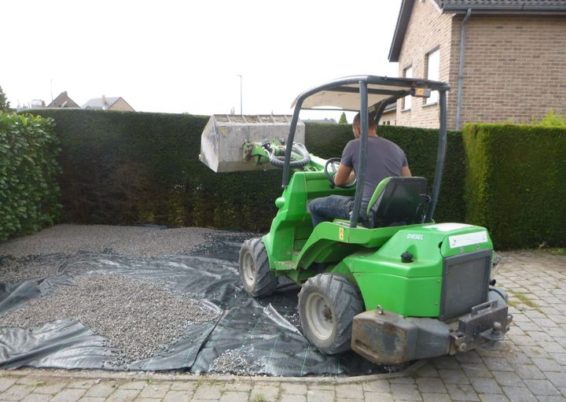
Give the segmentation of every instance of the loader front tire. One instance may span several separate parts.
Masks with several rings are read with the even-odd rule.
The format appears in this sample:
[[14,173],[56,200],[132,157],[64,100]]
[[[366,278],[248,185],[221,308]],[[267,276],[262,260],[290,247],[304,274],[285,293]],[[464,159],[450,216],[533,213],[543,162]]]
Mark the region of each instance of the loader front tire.
[[335,354],[347,351],[351,349],[352,324],[354,316],[363,311],[363,305],[357,288],[344,277],[334,274],[325,273],[314,276],[304,283],[300,292],[298,304],[301,327],[306,338],[321,352],[327,354]]
[[240,250],[239,259],[239,271],[242,284],[247,293],[254,297],[262,297],[270,295],[275,289],[277,285],[277,279],[270,269],[267,253],[264,245],[260,238],[245,240]]

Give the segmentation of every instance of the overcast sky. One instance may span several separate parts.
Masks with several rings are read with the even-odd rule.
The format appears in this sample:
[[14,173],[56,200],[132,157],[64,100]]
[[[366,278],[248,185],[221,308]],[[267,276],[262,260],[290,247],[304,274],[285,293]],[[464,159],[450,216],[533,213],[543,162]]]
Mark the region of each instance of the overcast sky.
[[13,106],[29,104],[32,99],[43,99],[48,103],[64,89],[81,106],[90,98],[103,96],[122,96],[138,111],[204,114],[240,112],[240,75],[243,75],[243,110],[245,114],[290,113],[291,102],[300,92],[332,79],[355,74],[397,75],[397,64],[388,62],[387,58],[401,0],[356,0],[348,2],[322,1],[249,1],[245,0],[219,1],[208,0],[194,1],[123,1],[41,0],[27,1],[9,0],[2,2],[1,13],[3,39],[0,66],[0,84]]

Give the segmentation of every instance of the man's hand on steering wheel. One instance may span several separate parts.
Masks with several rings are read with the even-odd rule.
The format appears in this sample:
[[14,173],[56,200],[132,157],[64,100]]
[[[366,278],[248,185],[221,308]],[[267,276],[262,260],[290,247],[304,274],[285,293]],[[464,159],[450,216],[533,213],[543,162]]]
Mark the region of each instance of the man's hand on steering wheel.
[[336,186],[344,188],[350,188],[356,186],[356,179],[353,180],[343,185],[337,185],[334,180],[337,172],[339,171],[341,158],[334,157],[327,160],[324,169],[325,176],[326,176],[330,183],[332,188],[336,187]]

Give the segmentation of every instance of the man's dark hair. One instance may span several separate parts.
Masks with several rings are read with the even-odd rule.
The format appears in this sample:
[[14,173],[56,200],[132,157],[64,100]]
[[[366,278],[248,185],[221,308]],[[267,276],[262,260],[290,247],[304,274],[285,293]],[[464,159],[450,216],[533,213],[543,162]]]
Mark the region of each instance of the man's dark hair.
[[[376,112],[374,111],[370,111],[372,112],[368,112],[368,127],[371,128],[377,127],[377,123],[375,119],[376,117]],[[358,112],[355,116],[353,122],[354,125],[359,125],[360,123],[360,113]]]

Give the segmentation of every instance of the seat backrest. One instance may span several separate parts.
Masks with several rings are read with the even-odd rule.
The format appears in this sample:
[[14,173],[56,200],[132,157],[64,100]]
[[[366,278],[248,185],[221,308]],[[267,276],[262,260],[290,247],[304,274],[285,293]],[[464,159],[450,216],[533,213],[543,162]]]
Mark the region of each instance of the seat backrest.
[[389,177],[381,181],[376,188],[367,208],[367,223],[369,227],[379,227],[407,225],[421,223],[424,221],[430,202],[430,198],[427,194],[427,180],[423,177]]

